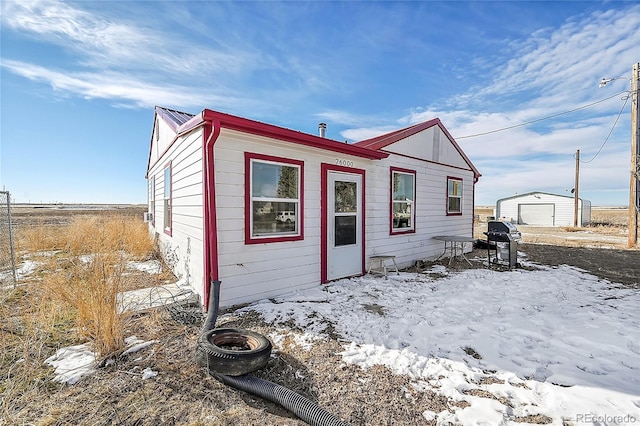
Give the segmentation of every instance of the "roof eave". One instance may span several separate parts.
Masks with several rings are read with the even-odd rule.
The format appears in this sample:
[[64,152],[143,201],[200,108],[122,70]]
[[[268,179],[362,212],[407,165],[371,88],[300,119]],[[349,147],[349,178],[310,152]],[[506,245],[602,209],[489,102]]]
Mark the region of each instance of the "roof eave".
[[379,151],[309,134],[273,125],[206,109],[201,114],[202,119],[199,121],[195,119],[197,116],[192,120],[184,125],[186,130],[189,126],[196,126],[205,121],[210,121],[222,128],[239,131],[251,134],[294,143],[311,147],[358,157],[375,160],[378,160],[389,157],[389,153]]

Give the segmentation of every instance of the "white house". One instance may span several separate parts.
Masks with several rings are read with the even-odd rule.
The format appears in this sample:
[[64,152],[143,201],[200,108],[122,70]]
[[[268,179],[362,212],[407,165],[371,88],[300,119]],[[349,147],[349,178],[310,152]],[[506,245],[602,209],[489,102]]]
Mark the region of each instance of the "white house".
[[474,188],[480,174],[439,120],[435,119],[353,144],[329,139],[206,109],[197,115],[156,107],[147,171],[149,208],[152,218],[149,229],[156,234],[164,257],[175,273],[199,295],[206,307],[211,280],[222,280],[221,307],[244,303],[318,285],[336,279],[365,274],[370,256],[395,254],[399,268],[411,266],[416,260],[434,258],[443,252],[443,242],[431,238],[438,235],[473,236]]
[[[508,220],[518,224],[542,226],[574,226],[575,200],[572,196],[557,195],[541,192],[531,192],[497,200],[496,206],[496,217]],[[578,199],[578,226],[586,226],[590,224],[591,218],[591,204],[589,200]]]

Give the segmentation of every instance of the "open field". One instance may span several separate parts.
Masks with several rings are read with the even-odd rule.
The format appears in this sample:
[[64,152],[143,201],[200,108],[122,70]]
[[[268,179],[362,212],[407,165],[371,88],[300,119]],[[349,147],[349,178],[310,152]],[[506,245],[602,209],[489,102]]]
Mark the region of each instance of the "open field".
[[[79,229],[79,224],[105,223],[114,218],[138,229],[146,206],[106,206],[78,209],[17,206],[11,211],[15,221],[20,264],[32,263],[32,270],[21,277],[18,287],[9,286],[0,290],[0,346],[0,425],[53,425],[70,424],[93,425],[282,425],[303,426],[303,422],[279,406],[246,393],[230,389],[213,379],[195,364],[195,344],[200,332],[202,312],[185,309],[182,317],[167,309],[144,311],[123,317],[118,337],[136,336],[153,344],[137,353],[125,354],[123,346],[100,358],[102,366],[92,375],[73,385],[53,382],[53,369],[43,362],[60,348],[84,343],[91,334],[91,317],[81,318],[79,307],[71,307],[57,298],[71,282],[117,278],[116,283],[123,290],[162,285],[176,280],[164,267],[158,274],[129,269],[130,261],[157,260],[156,254],[136,235],[139,244],[121,241],[110,225],[102,226],[104,234],[99,246],[85,246],[89,241]],[[353,364],[346,364],[340,354],[345,348],[345,339],[330,322],[323,324],[322,338],[309,347],[300,337],[300,328],[292,321],[284,324],[266,321],[254,311],[240,313],[229,309],[222,318],[224,326],[250,329],[268,336],[277,336],[276,348],[266,368],[257,372],[256,376],[279,383],[298,392],[354,425],[402,424],[435,425],[437,421],[424,413],[452,413],[465,408],[468,402],[439,393],[438,388],[420,389],[411,375],[394,373],[392,368],[378,365],[365,369]],[[521,249],[528,262],[552,266],[566,264],[578,267],[598,277],[633,288],[640,286],[640,251],[621,248],[626,241],[626,225],[615,223],[615,216],[625,216],[626,212],[606,212],[602,214],[608,225],[576,230],[522,228],[525,242]],[[487,406],[500,403],[509,410],[519,401],[490,392],[504,379],[487,370],[465,385],[468,398],[484,399]],[[86,275],[87,254],[108,246],[110,252],[127,252],[127,258],[104,258],[120,267],[92,261],[88,263],[98,266],[97,275]],[[552,421],[547,415],[513,415],[512,421],[546,425]],[[370,302],[359,307],[367,315],[384,320],[385,308]],[[482,250],[477,249],[468,256],[473,259],[473,267],[484,271]],[[508,391],[514,395],[532,384],[518,383]],[[486,227],[486,219],[481,216],[475,232],[481,234]],[[160,373],[151,379],[143,379],[146,369]],[[453,275],[467,264],[448,267]],[[437,284],[427,280],[426,287],[437,288]],[[470,356],[477,355],[470,347],[464,347]],[[488,216],[485,210],[478,209],[475,214]],[[443,269],[446,262],[433,265]],[[137,233],[126,231],[130,238]]]
[[76,217],[104,216],[115,215],[137,217],[142,218],[143,213],[147,211],[147,205],[111,204],[79,204],[75,205],[55,204],[13,204],[11,208],[12,221],[15,227],[28,226],[51,225],[64,225],[68,224]]
[[[568,247],[626,249],[628,244],[628,209],[615,207],[592,207],[592,222],[590,226],[582,228],[566,227],[548,227],[517,225],[525,243],[536,244],[547,244]],[[488,206],[480,206],[475,208],[475,214],[478,219],[474,233],[475,238],[484,238],[483,233],[486,229],[487,218],[494,215],[494,207]]]

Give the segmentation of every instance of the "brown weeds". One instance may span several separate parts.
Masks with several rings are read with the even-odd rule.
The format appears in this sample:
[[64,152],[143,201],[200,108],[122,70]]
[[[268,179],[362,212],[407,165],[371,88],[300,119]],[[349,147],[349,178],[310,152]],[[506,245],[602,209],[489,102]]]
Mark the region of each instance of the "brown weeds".
[[[129,314],[118,311],[117,294],[131,288],[130,275],[125,272],[128,259],[151,259],[155,250],[146,225],[141,220],[125,216],[111,215],[104,216],[75,217],[70,224],[63,226],[43,225],[18,229],[16,241],[20,252],[39,253],[57,251],[55,256],[44,256],[41,296],[45,299],[36,305],[37,311],[32,312],[45,322],[59,317],[74,318],[76,332],[79,338],[90,339],[94,342],[97,353],[101,356],[106,356],[122,349],[124,345],[122,333]],[[55,309],[61,313],[52,316],[51,309]],[[50,329],[46,324],[41,324],[42,329]]]

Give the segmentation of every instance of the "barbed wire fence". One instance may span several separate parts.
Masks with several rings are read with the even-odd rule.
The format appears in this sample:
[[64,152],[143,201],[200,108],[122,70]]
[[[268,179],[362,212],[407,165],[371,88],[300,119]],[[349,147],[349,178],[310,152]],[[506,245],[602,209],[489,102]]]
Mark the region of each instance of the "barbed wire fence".
[[12,222],[11,217],[11,200],[9,191],[0,191],[0,283],[12,282],[15,287],[17,283],[15,257],[15,251]]

